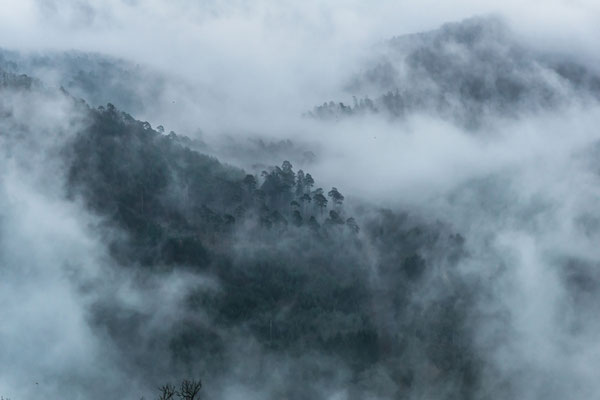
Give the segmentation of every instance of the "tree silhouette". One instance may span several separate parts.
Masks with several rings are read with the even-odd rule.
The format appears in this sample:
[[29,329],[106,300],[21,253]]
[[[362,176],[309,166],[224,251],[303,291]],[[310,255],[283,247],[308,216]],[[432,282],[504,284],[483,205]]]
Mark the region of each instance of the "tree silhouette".
[[320,225],[317,221],[314,216],[311,216],[308,222],[308,225],[312,230],[317,231],[319,230],[320,226]]
[[310,191],[313,186],[314,186],[315,182],[310,173],[307,173],[305,176],[304,183],[304,187],[306,191]]
[[344,198],[344,196],[339,192],[337,188],[333,187],[332,188],[328,193],[328,196],[332,198],[333,203],[338,206],[341,206],[343,202]]
[[300,196],[300,200],[304,203],[310,203],[312,199],[310,195],[308,194],[303,194],[301,198]]
[[328,223],[333,224],[343,225],[344,223],[344,221],[336,211],[332,210],[330,210],[329,214]]
[[293,165],[287,160],[282,163],[281,172],[283,183],[290,189],[293,187],[296,181],[296,176],[293,170]]
[[351,217],[346,220],[346,224],[350,229],[352,232],[357,233],[361,230],[360,229],[354,218]]
[[305,193],[300,197],[300,201],[302,202],[303,207],[303,212],[306,212],[306,204],[309,204],[312,200],[311,196],[307,193]]
[[296,226],[298,227],[302,225],[303,221],[302,217],[299,211],[295,209],[292,215],[292,223]]
[[201,380],[188,380],[186,379],[181,382],[177,395],[183,400],[193,400],[197,399],[200,390],[202,386]]
[[254,175],[247,174],[243,180],[243,183],[249,193],[253,193],[257,186],[257,181]]
[[305,175],[303,170],[299,170],[296,175],[296,188],[295,192],[297,197],[301,197],[304,194],[305,190]]
[[172,400],[174,397],[176,393],[176,389],[174,385],[169,384],[165,384],[159,388],[160,393],[159,396],[158,400]]
[[323,210],[327,207],[328,200],[327,199],[323,194],[323,190],[320,188],[315,191],[315,196],[314,194],[313,198],[316,204],[320,209],[322,215]]

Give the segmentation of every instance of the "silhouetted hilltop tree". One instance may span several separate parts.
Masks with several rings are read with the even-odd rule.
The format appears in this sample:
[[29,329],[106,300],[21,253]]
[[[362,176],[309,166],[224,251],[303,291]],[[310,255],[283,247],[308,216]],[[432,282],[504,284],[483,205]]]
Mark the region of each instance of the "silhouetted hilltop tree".
[[339,192],[337,188],[333,187],[328,193],[328,195],[332,200],[334,204],[338,207],[342,205],[344,198],[344,196]]

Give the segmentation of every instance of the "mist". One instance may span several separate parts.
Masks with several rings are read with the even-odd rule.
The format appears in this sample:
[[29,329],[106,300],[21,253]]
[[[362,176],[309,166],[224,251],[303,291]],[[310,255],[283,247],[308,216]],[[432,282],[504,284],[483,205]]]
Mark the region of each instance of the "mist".
[[[595,372],[600,359],[599,327],[594,314],[600,300],[599,198],[600,80],[596,43],[600,33],[600,7],[592,1],[567,2],[460,1],[442,5],[431,2],[345,2],[191,1],[69,0],[0,2],[0,156],[0,316],[0,359],[6,370],[0,378],[0,394],[13,400],[37,397],[82,399],[158,397],[158,386],[188,378],[202,378],[202,398],[437,399],[588,399],[600,392]],[[315,177],[315,188],[338,188],[346,198],[319,208],[311,185],[287,183],[285,160]],[[302,193],[312,195],[313,203],[300,202]]]

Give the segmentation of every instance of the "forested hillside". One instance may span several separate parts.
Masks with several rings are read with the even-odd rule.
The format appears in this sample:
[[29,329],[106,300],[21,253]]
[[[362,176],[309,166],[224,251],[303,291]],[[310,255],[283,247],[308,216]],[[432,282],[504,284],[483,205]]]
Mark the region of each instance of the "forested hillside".
[[352,103],[328,102],[314,108],[308,115],[325,119],[380,113],[390,119],[401,119],[416,113],[437,115],[470,129],[480,128],[494,118],[513,118],[570,104],[581,99],[582,94],[590,100],[600,99],[600,76],[584,65],[549,52],[541,52],[516,41],[514,35],[503,20],[495,17],[477,17],[456,23],[449,23],[432,31],[396,37],[383,44],[378,57],[365,64],[365,68],[347,83],[346,91],[355,96]]
[[[354,387],[359,394],[378,390],[397,397],[424,381],[438,390],[452,380],[451,391],[466,399],[477,381],[478,358],[469,350],[469,339],[461,323],[468,317],[468,293],[453,272],[454,265],[465,256],[462,237],[445,224],[365,205],[353,210],[343,205],[346,199],[338,188],[318,188],[318,179],[284,161],[255,176],[190,149],[191,140],[140,121],[110,105],[93,109],[62,91],[52,95],[73,104],[84,124],[66,139],[58,153],[64,166],[64,197],[82,203],[100,218],[98,228],[116,268],[134,271],[141,278],[180,270],[212,281],[214,286],[208,290],[204,284],[192,287],[180,309],[172,311],[171,329],[154,331],[148,325],[153,316],[133,313],[107,297],[93,303],[91,317],[96,330],[103,330],[142,375],[154,380],[184,379],[190,372],[201,377],[207,387],[227,379],[246,353],[286,363],[287,375],[297,383],[281,389],[287,398],[318,397],[321,386],[331,379]],[[23,91],[36,95],[37,91],[53,92],[26,76],[3,73],[4,96]],[[268,364],[255,371],[258,385],[275,371]],[[433,287],[444,288],[434,299],[414,301]],[[366,378],[373,373],[388,382],[384,388]],[[154,353],[165,354],[159,361]]]
[[[296,171],[287,160],[256,177],[190,150],[176,134],[164,134],[108,105],[106,109],[90,110],[91,124],[68,144],[68,192],[71,197],[81,196],[90,208],[106,218],[106,224],[123,230],[127,237],[110,240],[111,253],[122,268],[144,268],[156,273],[173,268],[187,269],[213,277],[219,288],[215,293],[198,288],[188,295],[186,317],[155,344],[169,350],[173,366],[200,371],[205,380],[223,379],[238,360],[231,347],[252,340],[267,356],[291,358],[314,354],[319,356],[291,364],[292,374],[300,374],[298,387],[285,394],[288,398],[304,398],[315,382],[309,377],[339,373],[340,364],[348,371],[348,382],[359,382],[362,375],[377,370],[391,380],[390,394],[408,390],[416,379],[441,384],[451,375],[458,385],[453,390],[465,397],[476,381],[477,359],[469,352],[469,338],[462,334],[461,321],[468,316],[467,295],[453,277],[452,266],[464,255],[462,237],[441,224],[431,224],[385,210],[362,210],[359,218],[352,217],[343,205],[344,197],[338,189],[325,190],[317,186],[312,174]],[[429,284],[447,287],[440,297],[424,304],[413,304],[414,292],[426,291]],[[113,339],[129,346],[132,337],[122,337],[113,316],[120,312],[107,308],[96,318],[116,330]],[[385,284],[373,289],[373,279],[383,280]],[[255,372],[267,376],[273,372],[266,368]],[[434,271],[431,265],[441,265],[444,271]],[[364,391],[375,390],[363,381]],[[199,322],[194,313],[204,316]],[[447,281],[439,282],[442,273]]]

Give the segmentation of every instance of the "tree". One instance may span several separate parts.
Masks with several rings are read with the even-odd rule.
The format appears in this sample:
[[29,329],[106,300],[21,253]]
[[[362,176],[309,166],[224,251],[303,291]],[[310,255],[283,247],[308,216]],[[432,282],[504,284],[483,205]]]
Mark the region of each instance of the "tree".
[[313,186],[314,186],[315,182],[311,175],[308,172],[305,176],[304,183],[304,189],[310,191]]
[[303,194],[301,198],[300,196],[300,200],[304,203],[310,203],[311,201],[312,200],[310,195],[308,194]]
[[354,218],[351,217],[346,220],[346,224],[350,229],[352,232],[357,233],[358,233],[360,229],[357,224]]
[[281,172],[281,179],[284,191],[290,191],[294,187],[296,180],[296,174],[294,173],[292,164],[287,160],[282,163]]
[[305,175],[302,169],[297,172],[296,179],[296,196],[299,197],[303,195],[304,194],[305,180]]
[[202,386],[201,380],[188,380],[186,379],[181,382],[177,395],[183,400],[194,400],[198,398],[197,397]]
[[169,384],[165,384],[159,388],[160,393],[159,396],[158,400],[172,400],[174,397],[176,393],[176,389],[174,385]]
[[299,211],[295,209],[292,215],[292,223],[296,226],[298,227],[302,225],[303,221],[302,217]]
[[304,193],[301,198],[300,196],[300,200],[302,203],[303,207],[303,212],[306,212],[306,204],[309,204],[312,200],[311,196],[307,193]]
[[278,206],[280,198],[283,192],[283,185],[281,177],[282,170],[279,167],[275,167],[271,172],[263,171],[262,173],[264,180],[261,186],[261,190],[263,190],[270,205],[271,206]]
[[264,204],[266,199],[266,195],[264,191],[262,189],[258,189],[254,191],[254,199],[260,204]]
[[328,193],[328,196],[332,198],[333,203],[338,206],[341,206],[343,202],[344,198],[344,196],[339,192],[337,188],[333,187],[332,188]]
[[327,206],[328,201],[326,197],[322,194],[323,190],[320,188],[315,191],[315,196],[314,194],[313,198],[316,204],[321,210],[321,215],[322,213],[324,208],[328,207]]
[[256,188],[257,186],[257,181],[254,175],[247,174],[245,177],[242,181],[247,191],[252,194]]
[[314,231],[318,231],[320,227],[319,223],[316,220],[314,216],[311,216],[308,222],[308,226]]
[[336,211],[332,210],[330,210],[329,214],[329,218],[327,221],[328,223],[333,224],[343,225],[344,223],[344,221]]

